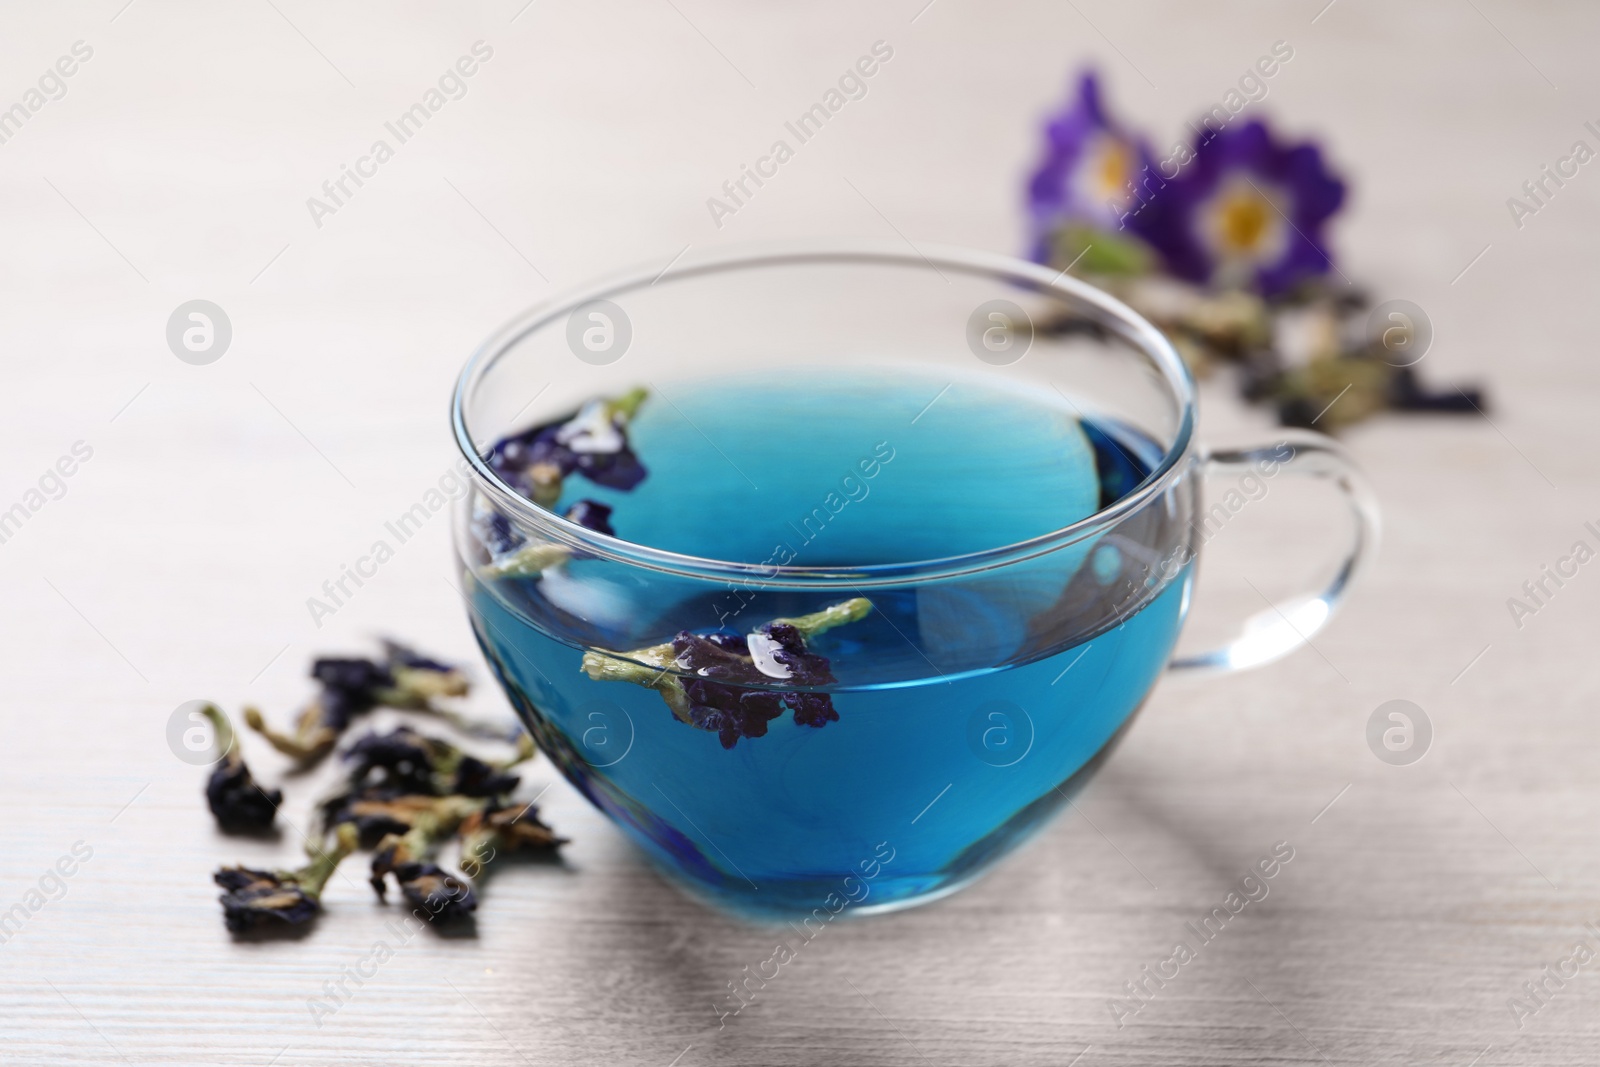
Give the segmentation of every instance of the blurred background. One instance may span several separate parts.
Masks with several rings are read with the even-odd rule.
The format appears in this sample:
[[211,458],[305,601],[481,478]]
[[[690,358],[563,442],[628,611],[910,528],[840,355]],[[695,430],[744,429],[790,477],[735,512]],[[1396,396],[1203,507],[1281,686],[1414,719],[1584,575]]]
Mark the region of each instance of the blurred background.
[[[77,840],[94,850],[67,888],[0,946],[0,1038],[16,1063],[1150,1063],[1592,1063],[1595,967],[1561,968],[1599,922],[1594,639],[1600,580],[1583,568],[1529,618],[1507,604],[1600,520],[1594,411],[1600,385],[1586,309],[1599,277],[1600,180],[1585,167],[1520,221],[1506,203],[1600,123],[1599,12],[1578,3],[1003,3],[730,4],[719,0],[419,4],[113,1],[0,7],[0,110],[22,101],[29,115],[1,123],[0,507],[28,511],[0,544],[0,636],[5,665],[0,911],[19,900]],[[218,922],[211,868],[293,860],[298,846],[221,839],[200,802],[203,772],[174,758],[164,731],[173,707],[198,697],[286,714],[306,697],[305,662],[394,631],[440,653],[479,663],[448,569],[448,524],[437,516],[333,617],[314,622],[305,605],[453,462],[446,402],[463,359],[516,311],[596,275],[751,239],[870,236],[1025,253],[1024,184],[1077,70],[1092,63],[1118,114],[1166,148],[1279,40],[1295,51],[1252,108],[1294,139],[1317,138],[1351,193],[1330,237],[1340,266],[1379,298],[1414,301],[1434,324],[1424,374],[1488,387],[1487,417],[1380,416],[1343,434],[1385,506],[1386,539],[1373,573],[1316,647],[1248,676],[1161,686],[1107,773],[1040,840],[968,892],[927,909],[835,928],[755,1006],[721,1029],[712,1007],[744,967],[770,955],[770,936],[701,910],[662,884],[543,762],[525,775],[569,845],[565,870],[513,870],[496,883],[471,941],[419,936],[332,1019],[314,1020],[306,1001],[368,951],[384,921],[358,880],[329,888],[330,920],[304,941],[234,944]],[[1264,552],[1308,562],[1328,520],[1285,491],[1210,545],[1194,625],[1201,636],[1253,607],[1236,574]],[[1106,1006],[1278,840],[1297,852],[1268,899],[1124,1026]],[[843,111],[734,214],[716,219],[706,204],[880,40],[894,54]],[[1367,748],[1367,718],[1388,699],[1413,700],[1433,724],[1425,759],[1396,768]],[[173,310],[197,298],[223,309],[232,339],[213,363],[182,362],[166,340]],[[1220,379],[1203,387],[1201,438],[1220,444],[1262,438],[1274,420]],[[478,69],[404,144],[386,130],[465,55]],[[328,212],[307,207],[382,137],[396,150]],[[75,70],[35,109],[26,96],[65,55]],[[488,683],[475,698],[485,715],[504,708]],[[64,455],[75,473],[41,484]]]

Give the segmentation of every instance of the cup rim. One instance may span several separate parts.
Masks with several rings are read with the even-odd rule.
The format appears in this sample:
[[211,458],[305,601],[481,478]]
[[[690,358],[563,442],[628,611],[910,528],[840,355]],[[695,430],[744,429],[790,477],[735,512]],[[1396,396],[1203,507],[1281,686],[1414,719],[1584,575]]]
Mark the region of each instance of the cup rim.
[[[1180,476],[1193,445],[1196,387],[1188,367],[1163,333],[1122,301],[1076,277],[1003,254],[943,245],[907,246],[889,241],[863,239],[843,241],[790,241],[742,243],[667,264],[667,268],[639,265],[558,293],[515,316],[483,342],[468,359],[458,377],[451,400],[451,430],[477,487],[499,508],[552,541],[596,557],[669,574],[702,580],[737,581],[768,587],[857,590],[959,577],[1027,561],[1076,543],[1118,523],[1169,489]],[[1152,360],[1178,403],[1181,416],[1171,444],[1141,485],[1112,505],[1061,528],[1012,544],[936,559],[854,566],[797,566],[729,561],[674,552],[603,535],[537,505],[504,482],[474,447],[465,412],[467,401],[483,377],[526,336],[590,301],[615,297],[635,288],[733,270],[807,263],[877,264],[936,270],[941,266],[970,274],[988,274],[1065,296]]]

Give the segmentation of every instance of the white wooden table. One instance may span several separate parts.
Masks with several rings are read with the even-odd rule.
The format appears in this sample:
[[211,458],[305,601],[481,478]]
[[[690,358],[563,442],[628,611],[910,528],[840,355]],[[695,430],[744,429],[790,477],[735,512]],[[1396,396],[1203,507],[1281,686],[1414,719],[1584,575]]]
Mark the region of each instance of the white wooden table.
[[[1600,1056],[1593,963],[1520,1022],[1507,1003],[1600,925],[1598,564],[1587,565],[1519,629],[1505,603],[1600,520],[1593,295],[1599,278],[1600,173],[1587,166],[1518,229],[1504,203],[1600,118],[1599,14],[1580,3],[1105,3],[979,5],[962,0],[750,6],[719,0],[499,1],[451,6],[101,0],[0,10],[0,108],[11,105],[80,40],[93,52],[1,147],[0,510],[12,506],[79,441],[93,453],[0,547],[0,647],[5,648],[0,911],[49,895],[0,946],[0,1060],[8,1063],[385,1064],[1594,1064]],[[1336,238],[1347,272],[1428,309],[1438,338],[1422,369],[1436,381],[1489,380],[1493,420],[1380,419],[1349,435],[1387,509],[1381,561],[1319,647],[1245,677],[1162,684],[1118,755],[1070,813],[983,882],[936,907],[831,928],[723,1029],[712,1008],[743,968],[771,955],[773,934],[711,915],[665,886],[541,761],[526,776],[569,845],[566,868],[511,868],[487,886],[475,940],[416,935],[318,1026],[307,1004],[390,933],[354,865],[331,884],[321,925],[304,940],[235,944],[221,927],[209,871],[226,861],[268,866],[299,854],[292,829],[277,844],[221,838],[200,801],[203,772],[173,758],[163,729],[180,701],[260,702],[281,720],[307,694],[306,661],[393,630],[441,653],[477,660],[447,569],[447,528],[436,518],[319,630],[304,603],[432,484],[451,460],[444,411],[453,374],[479,337],[523,305],[608,268],[739,240],[822,234],[894,236],[1010,250],[1021,247],[1017,194],[1041,117],[1081,58],[1099,60],[1115,107],[1168,141],[1278,39],[1295,48],[1262,105],[1294,132],[1323,135],[1356,191]],[[1198,631],[1252,605],[1240,576],[1287,591],[1316,506],[1285,492],[1219,537],[1195,623]],[[720,229],[704,203],[879,39],[895,52],[857,100]],[[1254,903],[1119,1030],[1108,1007],[1279,840],[1296,856]],[[1421,763],[1392,768],[1366,748],[1367,716],[1394,697],[1426,708],[1436,735]],[[210,366],[180,363],[163,336],[171,311],[195,297],[215,301],[232,320],[232,347]],[[481,39],[493,53],[390,159],[362,164],[371,144]],[[1267,423],[1218,384],[1207,388],[1204,425],[1212,440],[1260,436]],[[370,176],[315,221],[305,201],[358,163]],[[299,826],[312,788],[297,783],[286,814]],[[505,710],[488,684],[475,699],[484,715]],[[254,747],[263,778],[284,768]]]

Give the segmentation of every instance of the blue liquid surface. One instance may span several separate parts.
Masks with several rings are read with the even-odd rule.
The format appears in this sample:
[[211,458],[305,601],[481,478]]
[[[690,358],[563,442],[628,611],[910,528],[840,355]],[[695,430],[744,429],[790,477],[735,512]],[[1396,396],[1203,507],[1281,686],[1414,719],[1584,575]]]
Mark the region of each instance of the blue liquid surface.
[[[538,577],[473,581],[474,627],[490,661],[543,748],[568,778],[662,865],[702,894],[743,911],[776,915],[898,905],[956,887],[1020,841],[1068,798],[1133,714],[1167,662],[1186,608],[1190,571],[1156,584],[1110,537],[1053,553],[1033,564],[972,579],[862,592],[875,604],[870,616],[810,639],[808,649],[828,657],[838,684],[826,687],[839,718],[820,727],[799,725],[787,714],[732,747],[676,718],[657,691],[625,682],[591,680],[579,666],[586,649],[628,650],[666,641],[680,628],[746,633],[773,619],[813,611],[857,594],[718,588],[670,580],[605,560],[581,558]],[[968,382],[954,384],[926,409],[945,381],[864,376],[823,390],[682,384],[648,400],[629,432],[632,446],[651,474],[631,492],[613,492],[570,477],[559,510],[580,496],[610,504],[618,537],[685,553],[746,562],[855,565],[935,558],[1001,546],[1059,528],[1113,502],[1142,480],[1160,454],[1150,441],[1111,423],[1079,423],[1065,406]]]

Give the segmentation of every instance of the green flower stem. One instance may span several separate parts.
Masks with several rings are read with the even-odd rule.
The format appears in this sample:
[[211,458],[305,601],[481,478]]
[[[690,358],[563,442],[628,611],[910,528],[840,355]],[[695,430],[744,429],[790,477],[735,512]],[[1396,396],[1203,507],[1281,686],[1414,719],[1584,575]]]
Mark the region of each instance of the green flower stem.
[[321,707],[315,701],[299,715],[294,735],[281,733],[267,723],[259,709],[248,705],[244,710],[246,724],[279,751],[303,763],[315,762],[331,752],[337,740],[337,733],[321,723]]
[[296,883],[311,899],[318,899],[327,882],[342,860],[356,850],[358,844],[356,826],[346,823],[336,828],[334,849],[330,850],[319,850],[305,867],[296,870],[275,872],[283,881]]
[[1137,276],[1149,273],[1155,262],[1152,252],[1143,242],[1082,225],[1069,225],[1062,228],[1052,239],[1054,258],[1078,266],[1080,274],[1115,276]]
[[[431,740],[434,772],[435,791],[441,795],[447,795],[453,791],[457,773],[463,760],[470,754],[454,745],[437,738]],[[519,735],[514,743],[515,751],[511,756],[501,759],[482,761],[495,770],[507,770],[532,758],[537,753],[531,736],[524,732]]]
[[605,412],[611,420],[626,425],[635,417],[639,408],[648,396],[648,390],[642,387],[637,387],[620,397],[605,402]]
[[807,640],[835,627],[860,620],[870,613],[873,606],[870,600],[863,598],[853,598],[814,613],[794,618],[784,618],[773,620],[773,624],[785,624],[795,627]]
[[469,692],[470,684],[465,676],[457,670],[443,671],[419,668],[399,667],[391,670],[396,683],[394,689],[412,696],[420,696],[424,699],[465,696]]
[[[419,814],[405,835],[390,835],[378,846],[381,853],[392,841],[396,844],[391,858],[392,865],[429,859],[443,843],[453,836],[463,820],[487,807],[489,800],[452,795],[438,798],[431,810]],[[347,823],[340,826],[341,831],[346,827],[355,828]]]
[[236,739],[231,724],[223,712],[214,704],[208,703],[200,710],[212,725],[214,747],[218,760],[228,758],[234,751]]
[[504,760],[496,761],[491,761],[491,765],[498,769],[505,770],[533,759],[537,753],[537,749],[531,735],[524,730],[516,738],[514,755]]
[[552,509],[562,493],[564,478],[558,466],[547,463],[536,464],[528,470],[527,476],[533,490],[532,500],[538,505],[547,509]]
[[486,578],[506,578],[535,577],[548,569],[563,564],[570,558],[571,552],[566,546],[550,543],[524,545],[514,552],[493,561],[480,568],[480,573]]
[[626,653],[586,652],[582,659],[581,669],[592,679],[599,681],[622,681],[657,690],[677,718],[685,722],[690,722],[689,702],[681,682],[670,670],[676,658],[671,642]]

